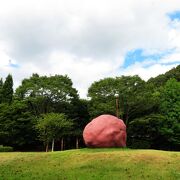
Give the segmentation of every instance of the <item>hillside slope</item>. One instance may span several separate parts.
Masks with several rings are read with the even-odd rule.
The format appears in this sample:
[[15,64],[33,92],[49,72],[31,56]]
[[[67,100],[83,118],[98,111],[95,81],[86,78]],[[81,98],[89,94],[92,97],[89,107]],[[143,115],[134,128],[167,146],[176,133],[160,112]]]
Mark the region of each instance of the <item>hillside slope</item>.
[[134,179],[150,179],[155,180],[159,179],[166,180],[173,180],[180,179],[180,152],[172,152],[152,150],[135,150],[113,149],[83,149],[79,150],[72,150],[60,152],[46,153],[20,153],[16,152],[12,153],[0,153],[0,180],[17,179],[19,180],[24,179],[49,179],[56,180],[54,179],[81,180],[91,180],[89,179],[102,180],[106,179],[111,180],[116,180],[123,179],[121,180]]

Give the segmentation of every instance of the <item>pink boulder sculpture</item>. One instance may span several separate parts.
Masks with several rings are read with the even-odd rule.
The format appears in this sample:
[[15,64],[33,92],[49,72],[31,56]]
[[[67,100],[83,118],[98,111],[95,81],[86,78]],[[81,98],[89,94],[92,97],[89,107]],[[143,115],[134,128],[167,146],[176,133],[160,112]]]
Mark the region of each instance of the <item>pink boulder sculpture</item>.
[[89,123],[88,123],[84,129],[83,133],[83,137],[86,145],[89,147],[126,147],[126,126],[123,121],[123,120],[117,118],[117,117],[110,115],[102,115],[94,119]]

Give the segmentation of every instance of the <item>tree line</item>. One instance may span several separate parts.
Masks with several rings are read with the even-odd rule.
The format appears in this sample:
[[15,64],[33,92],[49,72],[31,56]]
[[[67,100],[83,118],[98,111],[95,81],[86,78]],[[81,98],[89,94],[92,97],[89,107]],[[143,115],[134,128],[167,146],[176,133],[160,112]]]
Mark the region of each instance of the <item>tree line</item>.
[[102,114],[107,114],[116,115],[116,95],[118,95],[118,111],[119,116],[125,123],[127,127],[127,146],[131,148],[147,148],[171,150],[180,150],[180,72],[180,65],[166,73],[150,79],[146,82],[138,76],[123,76],[112,78],[106,78],[92,83],[88,90],[88,99],[80,99],[78,92],[73,86],[71,79],[67,76],[58,75],[50,76],[41,76],[37,74],[32,74],[32,76],[23,80],[20,86],[13,92],[13,77],[9,74],[4,81],[0,78],[0,144],[14,147],[15,150],[28,150],[26,151],[49,149],[54,150],[84,147],[82,132],[86,124],[92,119]]

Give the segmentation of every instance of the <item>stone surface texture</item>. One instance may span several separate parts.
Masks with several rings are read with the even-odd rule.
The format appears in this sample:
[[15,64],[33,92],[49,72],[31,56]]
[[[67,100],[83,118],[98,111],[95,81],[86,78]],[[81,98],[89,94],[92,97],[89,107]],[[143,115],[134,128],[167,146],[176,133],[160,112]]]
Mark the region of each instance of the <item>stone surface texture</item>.
[[89,123],[88,123],[84,129],[83,134],[84,141],[87,147],[126,147],[126,126],[123,121],[123,120],[117,118],[117,117],[110,115],[101,115],[94,119]]

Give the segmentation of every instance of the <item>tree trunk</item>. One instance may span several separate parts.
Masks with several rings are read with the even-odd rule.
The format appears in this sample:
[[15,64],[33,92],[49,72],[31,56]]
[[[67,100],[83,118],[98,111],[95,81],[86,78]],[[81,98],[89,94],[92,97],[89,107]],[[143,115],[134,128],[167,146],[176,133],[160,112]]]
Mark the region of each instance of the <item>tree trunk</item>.
[[63,151],[64,143],[64,139],[62,137],[61,139],[61,151]]
[[53,137],[52,144],[52,153],[54,150],[54,139]]
[[46,145],[46,152],[48,152],[48,142]]
[[76,149],[79,149],[79,140],[77,136],[76,139]]

